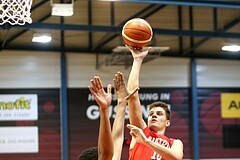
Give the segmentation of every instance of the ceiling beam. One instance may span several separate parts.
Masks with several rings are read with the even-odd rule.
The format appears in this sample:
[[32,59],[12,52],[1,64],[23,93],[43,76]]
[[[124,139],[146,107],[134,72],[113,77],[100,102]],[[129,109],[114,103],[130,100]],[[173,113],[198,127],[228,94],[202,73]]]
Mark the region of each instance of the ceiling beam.
[[[28,31],[30,29],[23,29],[23,30],[17,33],[8,39],[6,41],[5,45],[7,45],[14,40]],[[47,19],[51,16],[51,13],[50,13],[46,15],[39,20],[37,21],[40,22],[41,22]],[[4,48],[4,45],[1,47]]]
[[[22,26],[20,25],[14,26],[10,26],[12,27],[24,29],[40,29],[59,30],[63,30],[80,31],[99,32],[117,32],[121,33],[122,27],[123,26],[109,26],[89,25],[84,25],[64,24],[44,23],[34,23],[30,24],[27,24]],[[234,32],[214,31],[205,31],[189,30],[169,29],[165,29],[153,28],[154,35],[155,34],[165,35],[180,36],[187,36],[198,37],[227,38],[239,39],[240,35],[240,33],[238,32]],[[237,18],[236,21],[240,22],[240,18]]]
[[[209,37],[207,37],[203,39],[193,46],[184,52],[182,55],[190,54],[191,52],[206,42],[211,38]],[[233,27],[240,22],[240,17],[239,19],[235,19],[227,24],[225,25],[224,25],[223,29],[219,29],[216,31],[225,31],[225,32]]]
[[39,2],[38,3],[31,7],[31,14],[32,12],[33,11],[38,8],[40,7],[49,1],[50,0],[43,0]]
[[[240,55],[238,54],[234,54],[236,55],[225,53],[227,54],[212,54],[200,53],[196,53],[189,55],[179,55],[179,53],[169,52],[164,52],[159,56],[164,57],[171,57],[192,58],[215,59],[234,60],[240,60]],[[15,46],[6,46],[5,50],[14,50],[33,51],[39,51],[56,52],[60,52],[62,51],[61,47],[43,46],[34,46],[36,47],[29,46],[25,46],[17,45],[19,46],[13,45]],[[81,48],[77,48],[69,47],[71,48],[66,48],[65,47],[64,52],[73,52],[81,54],[89,53],[94,54],[97,52],[89,52],[89,48],[85,48],[79,47]],[[110,54],[112,53],[112,49],[101,49],[97,51],[99,53],[106,54]]]
[[[239,0],[200,0],[196,1],[182,0],[112,0],[110,1],[125,2],[143,3],[161,4],[172,5],[195,6],[208,7],[223,8],[236,8],[234,9],[240,8],[240,4]],[[109,1],[110,0],[105,0],[107,1]]]

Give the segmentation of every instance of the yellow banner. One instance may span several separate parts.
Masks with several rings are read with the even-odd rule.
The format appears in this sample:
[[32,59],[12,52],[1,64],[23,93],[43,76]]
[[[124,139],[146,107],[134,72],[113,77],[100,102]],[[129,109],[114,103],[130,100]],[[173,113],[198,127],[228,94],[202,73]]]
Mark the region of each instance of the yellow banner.
[[240,118],[240,93],[222,93],[221,96],[221,117],[224,118]]

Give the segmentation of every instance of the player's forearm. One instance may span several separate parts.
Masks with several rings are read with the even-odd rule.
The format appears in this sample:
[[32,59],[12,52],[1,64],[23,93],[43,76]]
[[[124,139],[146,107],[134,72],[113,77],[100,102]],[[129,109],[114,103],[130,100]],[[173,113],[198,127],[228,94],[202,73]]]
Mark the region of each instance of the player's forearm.
[[[128,102],[130,118],[130,123],[137,126],[137,127],[142,128],[142,115],[141,104],[139,100],[138,94],[138,90],[134,95],[129,98]],[[143,59],[141,58],[134,58],[133,64],[131,69],[128,81],[128,90],[132,90],[137,87],[139,87],[139,79],[141,67]]]
[[111,131],[111,126],[108,115],[109,112],[108,109],[102,110],[101,108],[100,110],[100,123],[99,130],[98,145],[99,157],[105,157],[101,160],[110,159],[106,157],[108,157],[112,158],[113,154],[113,145]]
[[125,111],[127,103],[127,101],[122,101],[124,102],[118,102],[118,103],[115,119],[113,125],[112,133],[113,139],[115,142],[115,138],[120,138],[120,137],[122,138],[123,137],[124,129],[125,115]]
[[127,101],[121,101],[123,102],[118,102],[117,110],[116,115],[113,126],[112,134],[113,140],[114,151],[113,160],[119,160],[121,159],[122,147],[124,139],[124,129],[125,115],[125,111],[127,103]]
[[128,82],[128,90],[132,90],[136,88],[137,87],[139,87],[139,77],[142,63],[143,59],[141,58],[134,58],[132,66],[129,77]]

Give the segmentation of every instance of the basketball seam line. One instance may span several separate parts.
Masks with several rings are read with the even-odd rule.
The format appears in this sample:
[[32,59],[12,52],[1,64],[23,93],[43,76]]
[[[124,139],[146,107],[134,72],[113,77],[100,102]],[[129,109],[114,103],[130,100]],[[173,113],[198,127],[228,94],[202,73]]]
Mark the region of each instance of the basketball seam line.
[[132,42],[137,43],[147,43],[151,41],[152,37],[152,36],[147,40],[136,40],[129,37],[124,33],[124,29],[122,32],[123,37]]

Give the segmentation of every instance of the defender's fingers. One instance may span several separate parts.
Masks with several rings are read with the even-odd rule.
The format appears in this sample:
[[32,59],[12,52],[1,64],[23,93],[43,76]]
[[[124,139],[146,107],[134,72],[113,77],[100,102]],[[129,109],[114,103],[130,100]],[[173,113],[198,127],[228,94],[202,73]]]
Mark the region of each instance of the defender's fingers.
[[125,78],[123,74],[124,73],[119,72],[119,77],[121,84],[125,86]]
[[117,76],[120,81],[121,79],[122,81],[122,74],[119,70],[117,73]]
[[118,85],[121,84],[121,80],[119,72],[117,72],[116,77]]
[[117,74],[115,74],[114,77],[113,82],[115,91],[116,90],[118,90],[118,85]]
[[110,95],[112,87],[111,84],[108,84],[107,89],[107,93],[109,93]]
[[93,90],[96,92],[97,92],[98,88],[97,87],[94,79],[91,79],[90,81],[92,85]]
[[118,84],[118,86],[122,85],[122,75],[120,71],[118,71],[116,75],[116,79]]
[[92,95],[95,97],[96,93],[92,87],[90,86],[88,86],[88,88]]
[[95,76],[94,78],[95,78],[96,85],[98,89],[102,89],[103,87],[102,82],[99,76]]

